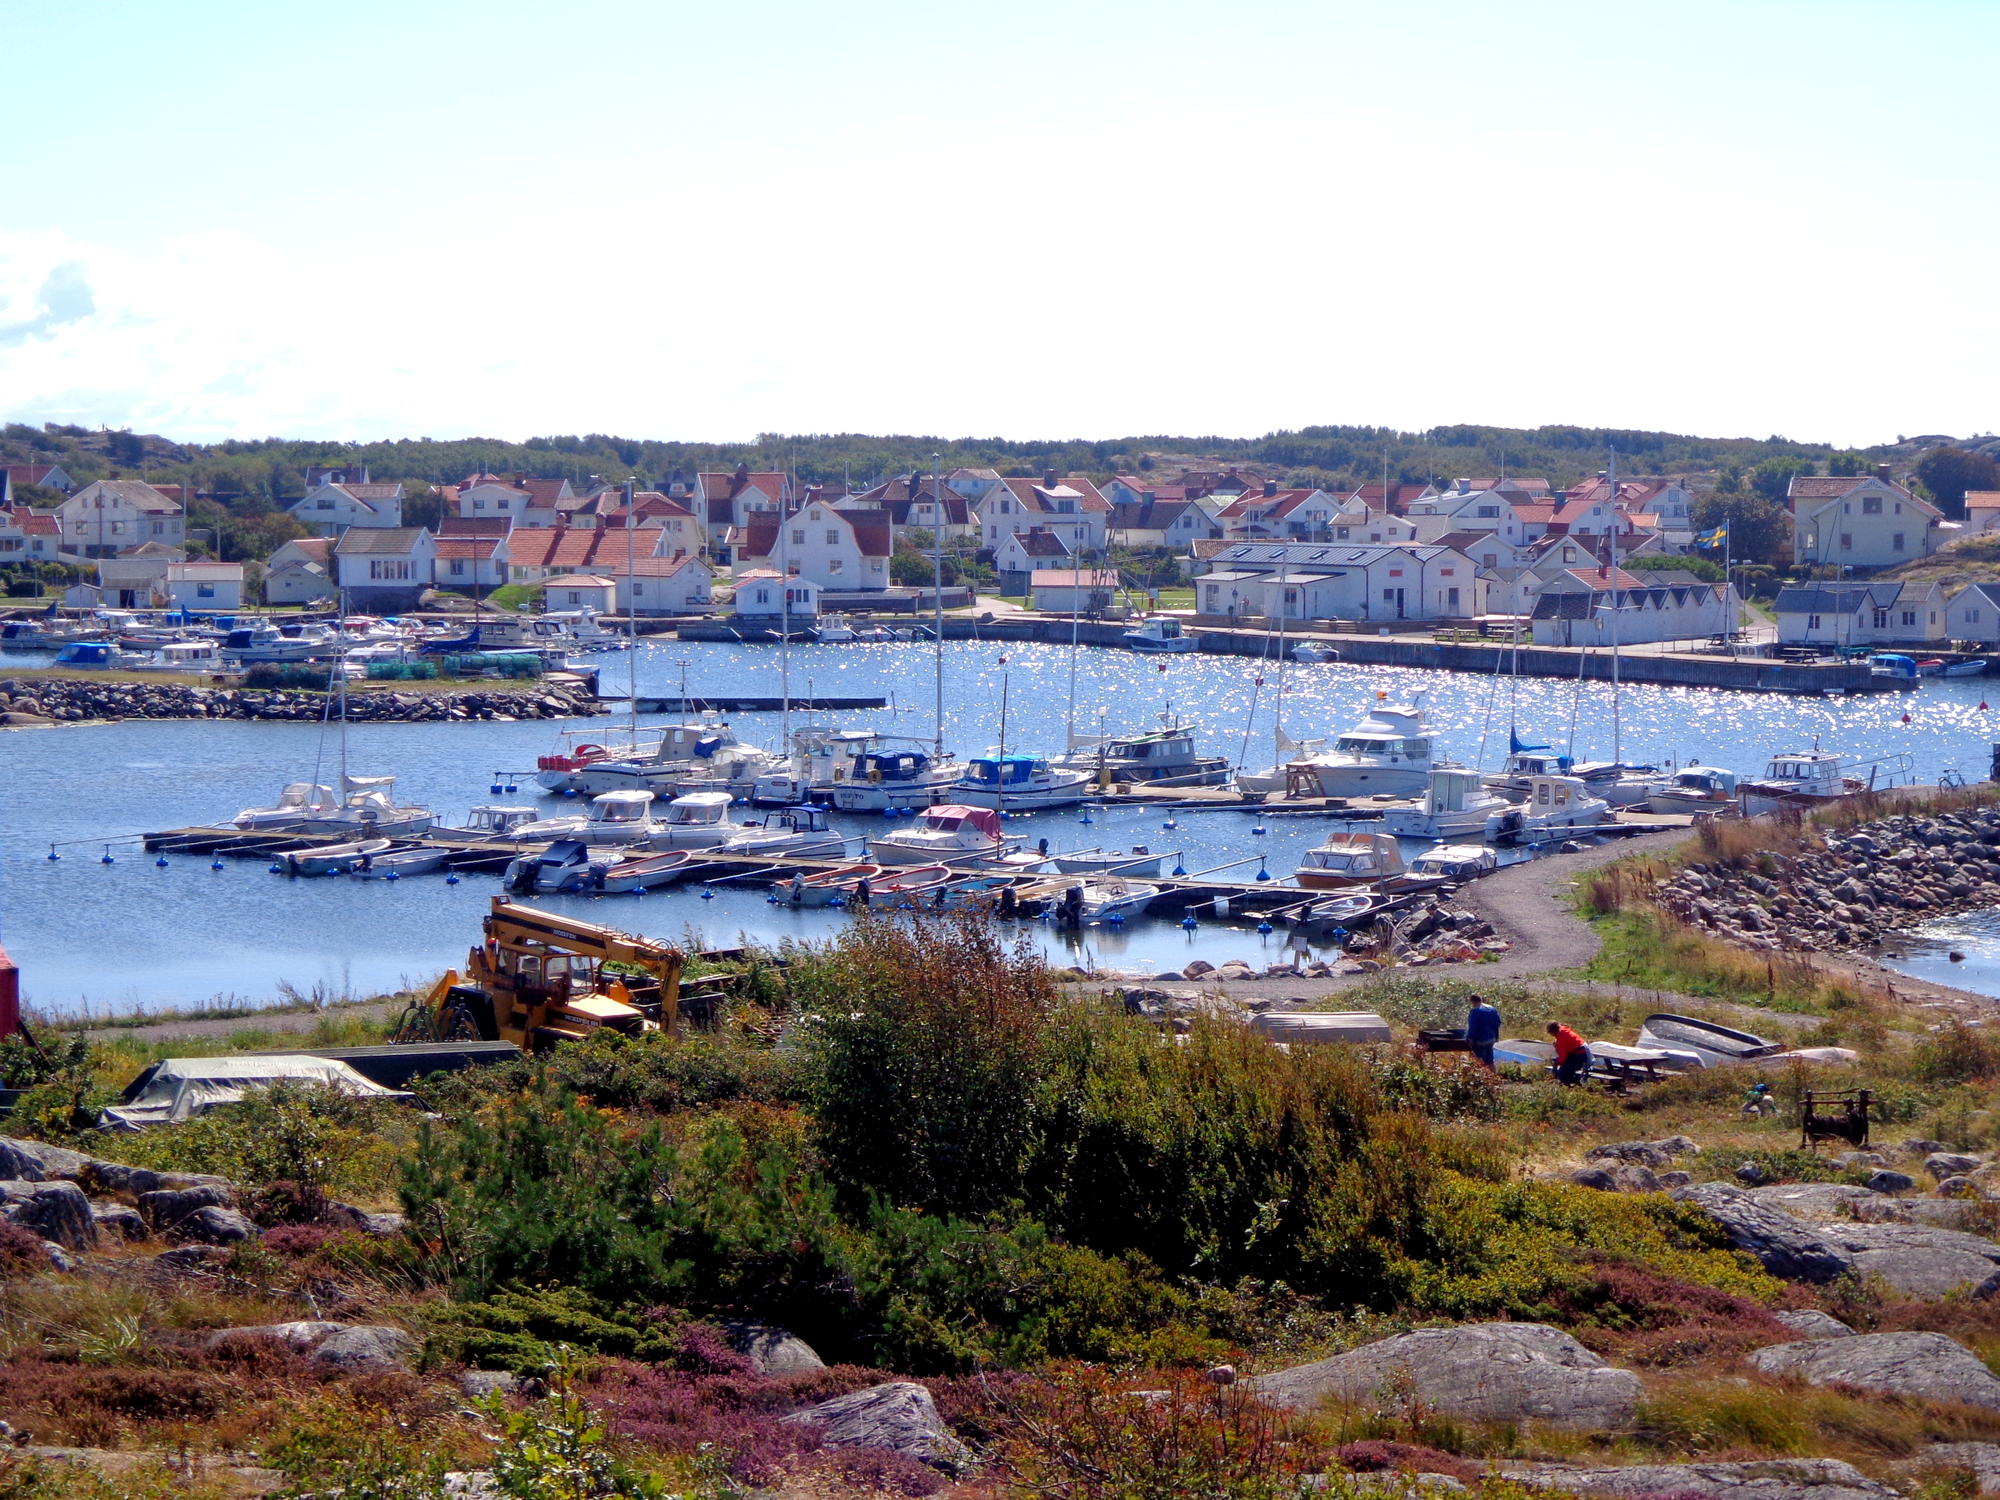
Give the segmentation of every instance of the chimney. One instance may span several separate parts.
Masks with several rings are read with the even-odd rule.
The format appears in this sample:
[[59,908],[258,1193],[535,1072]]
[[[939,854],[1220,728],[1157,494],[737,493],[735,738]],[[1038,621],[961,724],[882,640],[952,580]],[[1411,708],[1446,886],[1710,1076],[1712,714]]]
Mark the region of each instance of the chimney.
[[1875,466],[1875,476],[1884,483],[1893,483],[1892,477],[1892,466],[1887,463],[1882,463]]
[[1055,488],[1058,482],[1058,475],[1056,470],[1052,467],[1045,471],[1045,488]]
[[1458,478],[1454,482],[1456,492],[1462,494],[1468,493],[1470,489],[1470,482],[1469,478]]
[[1276,479],[1266,479],[1263,488],[1263,494],[1268,498],[1275,497],[1278,492],[1278,485]]

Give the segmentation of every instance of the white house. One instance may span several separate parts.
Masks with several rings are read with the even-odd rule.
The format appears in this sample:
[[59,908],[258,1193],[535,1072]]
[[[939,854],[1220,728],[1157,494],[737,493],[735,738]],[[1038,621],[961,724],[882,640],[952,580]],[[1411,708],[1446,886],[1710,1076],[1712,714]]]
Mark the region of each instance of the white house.
[[333,546],[337,585],[352,610],[369,613],[394,613],[415,608],[424,592],[432,586],[435,577],[436,537],[424,528],[349,528]]
[[403,486],[392,483],[337,483],[329,481],[318,484],[288,508],[290,513],[316,536],[337,536],[350,526],[397,527],[402,525]]
[[2000,528],[2000,491],[1968,491],[1965,496],[1965,519],[1961,538],[1983,534]]
[[770,568],[813,581],[825,590],[842,592],[887,590],[890,583],[888,564],[893,548],[888,516],[880,510],[842,510],[826,500],[805,503],[781,521],[777,512],[753,512],[734,555],[737,573]]
[[1418,540],[1430,543],[1447,532],[1498,530],[1508,518],[1515,503],[1527,500],[1527,496],[1490,488],[1471,488],[1473,481],[1460,478],[1450,490],[1421,497],[1408,504],[1404,515],[1415,526]]
[[1946,607],[1946,635],[1949,640],[1986,645],[2000,642],[2000,583],[1972,583],[1953,594]]
[[149,484],[135,480],[100,480],[89,484],[68,497],[56,511],[60,520],[63,550],[93,558],[112,557],[150,542],[178,550],[185,544],[185,519],[181,506]]
[[1028,594],[1032,588],[1032,576],[1036,571],[1074,565],[1071,549],[1062,536],[1045,528],[1037,527],[1006,536],[994,553],[994,565],[999,577],[1000,591],[1003,596],[1016,597]]
[[1247,490],[1223,507],[1216,517],[1226,536],[1248,540],[1269,539],[1333,540],[1333,529],[1343,499],[1320,489],[1281,489],[1275,480],[1266,480],[1261,486]]
[[512,527],[543,528],[556,526],[561,506],[574,499],[574,490],[566,479],[536,479],[517,473],[505,476],[488,473],[470,475],[447,497],[461,517],[506,517]]
[[1337,497],[1338,505],[1333,517],[1330,533],[1332,540],[1379,544],[1413,543],[1419,539],[1419,528],[1415,522],[1386,508],[1370,507],[1357,493]]
[[732,608],[733,614],[774,623],[787,614],[795,621],[811,621],[819,614],[820,588],[811,578],[795,576],[788,578],[773,569],[751,569],[736,576]]
[[979,533],[969,500],[947,482],[940,487],[942,494],[934,492],[930,476],[914,474],[891,479],[855,495],[837,497],[830,502],[842,510],[881,510],[888,515],[895,535],[912,528],[940,536],[946,544],[976,540]]
[[1775,603],[1780,644],[1830,647],[1938,644],[1948,639],[1944,590],[1938,583],[1882,582],[1821,582],[1782,587]]
[[12,504],[11,488],[16,485],[31,485],[66,493],[75,488],[75,482],[62,468],[52,464],[29,464],[25,465],[10,465],[0,469],[0,503]]
[[164,592],[171,606],[191,611],[234,612],[242,607],[245,570],[241,562],[202,561],[167,562],[164,577]]
[[1030,589],[1034,608],[1041,611],[1066,614],[1102,611],[1113,603],[1120,585],[1119,573],[1113,569],[1083,569],[1069,567],[1034,570],[1030,576]]
[[1793,520],[1794,565],[1850,566],[1862,568],[1888,567],[1935,551],[1942,514],[1936,508],[1888,479],[1885,464],[1872,476],[1795,476],[1788,497]]
[[1001,476],[992,468],[957,468],[945,476],[945,486],[975,505],[1002,484]]
[[509,538],[505,536],[443,535],[434,540],[434,585],[443,589],[478,595],[509,582]]
[[706,611],[712,607],[714,569],[698,553],[684,552],[672,556],[634,558],[629,566],[610,575],[615,585],[614,610],[618,613],[632,612],[642,615],[675,615]]
[[1720,583],[1690,582],[1630,587],[1620,582],[1602,586],[1596,573],[1574,573],[1569,589],[1548,588],[1535,600],[1531,616],[1532,638],[1537,645],[1601,647],[1708,638],[1732,633],[1740,613],[1732,586]]
[[745,526],[754,514],[776,511],[791,500],[791,487],[786,474],[774,471],[752,471],[740,463],[733,472],[698,473],[693,480],[692,507],[711,538],[719,538],[728,528]]
[[1216,514],[1193,499],[1166,499],[1150,491],[1135,501],[1115,501],[1107,525],[1111,542],[1128,547],[1167,547],[1184,550],[1194,542],[1224,535]]
[[315,537],[286,541],[267,558],[262,588],[265,604],[306,604],[334,598],[338,593],[331,538]]
[[1683,548],[1693,539],[1692,496],[1678,481],[1664,478],[1634,478],[1619,481],[1614,499],[1607,474],[1602,473],[1563,492],[1565,502],[1613,500],[1631,529],[1659,531],[1670,548]]
[[1395,545],[1247,542],[1225,547],[1212,558],[1213,571],[1195,578],[1199,611],[1205,615],[1254,614],[1300,619],[1342,619],[1363,623],[1470,618],[1485,613],[1486,586],[1469,556],[1432,543]]
[[56,559],[61,540],[60,522],[56,513],[35,511],[23,505],[10,508],[0,508],[0,564],[51,561]]
[[562,575],[548,580],[544,587],[544,607],[551,611],[591,611],[601,614],[618,613],[618,584],[610,578],[589,574],[579,573]]
[[1060,477],[1051,471],[1038,480],[1030,478],[1006,478],[973,505],[980,527],[980,545],[995,550],[1009,534],[1039,526],[1060,534],[1073,552],[1096,551],[1105,548],[1111,505],[1088,478],[1081,476]]

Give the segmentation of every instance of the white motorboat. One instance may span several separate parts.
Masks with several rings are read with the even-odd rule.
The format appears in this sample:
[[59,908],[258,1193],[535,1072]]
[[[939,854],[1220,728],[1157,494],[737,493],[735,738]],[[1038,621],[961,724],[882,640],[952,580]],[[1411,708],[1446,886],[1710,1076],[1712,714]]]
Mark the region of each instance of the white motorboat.
[[266,623],[232,629],[222,641],[221,654],[228,660],[245,663],[303,662],[314,658],[336,655],[342,647],[339,633],[322,624],[310,622],[291,622],[276,626]]
[[778,899],[782,903],[800,907],[823,907],[848,900],[863,879],[873,882],[884,875],[884,866],[878,863],[858,863],[811,875],[795,874],[791,881],[778,887]]
[[1736,797],[1739,779],[1733,771],[1695,763],[1655,782],[1646,804],[1654,813],[1708,815],[1736,811]]
[[1947,678],[1980,676],[1986,674],[1989,664],[1984,658],[1950,663],[1943,668],[1941,675]]
[[733,799],[725,792],[694,792],[673,798],[648,841],[652,848],[663,850],[680,849],[713,849],[745,831],[729,818]]
[[551,611],[539,618],[555,628],[556,636],[569,652],[580,654],[598,653],[628,649],[633,643],[625,634],[604,628],[600,612],[590,609],[571,611]]
[[1046,757],[1011,754],[996,754],[971,758],[950,793],[956,802],[993,810],[1012,812],[1077,805],[1085,800],[1093,785],[1089,772],[1055,767]]
[[1422,793],[1433,764],[1433,747],[1420,704],[1392,705],[1380,700],[1370,714],[1336,740],[1333,750],[1305,762],[1322,796],[1348,798],[1380,795],[1411,796]]
[[664,853],[639,852],[628,847],[610,851],[600,846],[595,848],[581,839],[563,839],[538,852],[520,856],[509,864],[505,879],[506,889],[518,893],[620,894],[672,884],[700,868],[702,862],[687,850]]
[[388,880],[429,873],[443,868],[450,853],[445,849],[414,848],[373,856],[366,856],[348,871],[353,878]]
[[1190,728],[1171,724],[1163,729],[1131,735],[1071,735],[1069,752],[1051,761],[1057,769],[1086,771],[1100,788],[1122,785],[1206,786],[1222,784],[1230,775],[1226,757],[1198,755]]
[[1317,664],[1341,661],[1340,652],[1335,648],[1307,641],[1301,641],[1291,649],[1291,660],[1308,664]]
[[1738,798],[1746,817],[1787,809],[1809,809],[1839,798],[1866,792],[1869,783],[1847,773],[1841,757],[1817,750],[1774,754],[1761,778],[1739,780]]
[[1160,896],[1162,888],[1155,884],[1115,877],[1106,877],[1085,881],[1082,886],[1082,905],[1077,911],[1077,918],[1085,924],[1107,921],[1119,921],[1142,914]]
[[931,754],[915,749],[870,749],[855,758],[850,777],[834,783],[824,796],[834,809],[849,812],[878,812],[893,808],[922,808],[948,798],[962,768],[948,758],[939,763]]
[[1148,615],[1133,628],[1121,633],[1122,643],[1129,648],[1144,652],[1167,653],[1191,652],[1199,649],[1198,639],[1185,633],[1181,619],[1170,615]]
[[893,866],[947,863],[958,867],[1038,869],[1045,861],[1042,855],[1017,850],[1021,841],[1003,836],[998,813],[990,808],[961,804],[941,804],[922,810],[911,826],[867,841],[869,857],[881,864]]
[[1583,780],[1592,794],[1615,806],[1638,806],[1648,803],[1661,775],[1657,767],[1606,761],[1577,761],[1545,744],[1527,744],[1510,730],[1510,752],[1499,771],[1485,777],[1485,785],[1510,801],[1520,802],[1529,795],[1534,778],[1541,776],[1572,776]]
[[1524,843],[1539,843],[1575,831],[1583,831],[1614,821],[1609,803],[1591,793],[1582,779],[1574,776],[1539,776],[1532,778],[1527,799],[1506,814],[1496,828],[1496,837]]
[[885,738],[872,729],[834,729],[821,726],[811,726],[793,732],[789,756],[774,757],[772,765],[756,777],[749,799],[758,806],[787,806],[829,799],[835,787],[856,781],[859,761]]
[[577,839],[591,845],[642,845],[657,836],[664,824],[653,815],[654,794],[642,790],[602,793],[592,799],[584,817],[561,816],[515,825],[507,836],[519,842],[544,842],[563,839]]
[[1049,861],[1059,873],[1090,875],[1121,875],[1136,879],[1154,879],[1160,876],[1164,856],[1153,854],[1146,846],[1135,846],[1130,852],[1108,851],[1100,848],[1054,853],[1049,856]]
[[396,805],[393,793],[395,776],[341,777],[342,796],[323,784],[300,782],[287,784],[273,807],[243,810],[231,822],[243,831],[279,831],[312,834],[359,832],[372,836],[407,837],[427,832],[435,821],[432,813],[422,808]]
[[1384,806],[1378,816],[1383,830],[1399,837],[1443,839],[1465,837],[1487,839],[1500,818],[1514,809],[1514,804],[1486,787],[1479,772],[1458,766],[1434,766],[1424,796],[1414,802]]
[[226,667],[217,644],[212,641],[179,641],[162,643],[153,655],[135,664],[135,670],[201,674],[221,671]]
[[345,873],[365,861],[387,854],[394,846],[390,838],[371,838],[334,844],[305,846],[273,852],[273,870],[293,876],[309,876]]
[[517,829],[539,823],[546,830],[552,823],[565,825],[560,836],[565,836],[583,826],[585,816],[579,813],[572,818],[540,820],[535,807],[489,804],[470,808],[465,825],[454,827],[440,827],[436,831],[457,840],[483,842],[514,841],[518,839]]
[[1473,878],[1498,869],[1498,858],[1493,849],[1486,845],[1441,843],[1423,852],[1409,862],[1412,875],[1455,881]]
[[1319,847],[1307,850],[1293,880],[1302,888],[1318,890],[1368,886],[1390,890],[1409,873],[1397,839],[1385,832],[1342,830],[1330,833]]
[[735,856],[780,856],[803,859],[840,859],[846,855],[847,838],[829,827],[824,809],[810,804],[769,812],[758,822],[742,826],[742,830],[717,847],[716,853]]

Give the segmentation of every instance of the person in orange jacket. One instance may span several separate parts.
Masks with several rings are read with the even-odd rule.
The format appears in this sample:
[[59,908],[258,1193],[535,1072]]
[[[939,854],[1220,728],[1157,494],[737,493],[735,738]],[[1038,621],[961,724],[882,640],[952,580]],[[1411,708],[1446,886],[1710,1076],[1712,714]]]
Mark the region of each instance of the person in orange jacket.
[[1557,1063],[1556,1079],[1561,1085],[1574,1086],[1581,1084],[1587,1077],[1593,1061],[1588,1043],[1576,1032],[1563,1024],[1552,1022],[1545,1028],[1553,1041]]

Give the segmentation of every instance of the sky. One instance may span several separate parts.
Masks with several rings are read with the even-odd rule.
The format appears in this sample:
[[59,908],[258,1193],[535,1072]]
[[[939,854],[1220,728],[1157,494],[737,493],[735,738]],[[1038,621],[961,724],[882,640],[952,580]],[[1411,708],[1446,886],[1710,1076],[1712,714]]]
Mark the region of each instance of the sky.
[[0,419],[135,428],[193,441],[278,435],[343,440],[600,432],[691,441],[746,441],[761,432],[893,432],[1051,439],[1175,433],[1244,436],[1310,424],[1564,423],[1859,444],[1999,427],[2000,300],[1991,270],[1999,244],[2000,0],[1599,1],[1019,0],[1007,6],[658,0],[400,0],[311,7],[233,0],[0,0],[0,49],[13,61],[0,124]]

